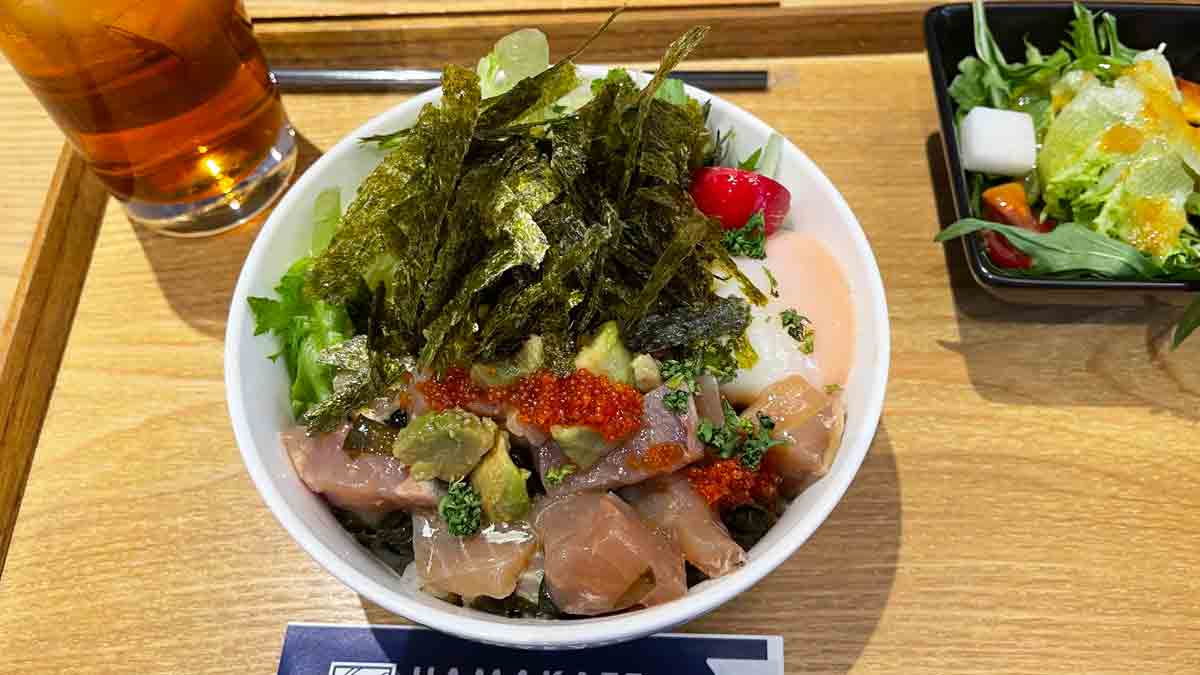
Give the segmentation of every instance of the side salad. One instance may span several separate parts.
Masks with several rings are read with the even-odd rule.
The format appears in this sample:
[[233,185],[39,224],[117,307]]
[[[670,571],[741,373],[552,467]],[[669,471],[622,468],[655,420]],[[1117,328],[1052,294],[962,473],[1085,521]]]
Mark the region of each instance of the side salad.
[[[968,171],[973,217],[958,221],[938,234],[939,242],[979,232],[991,263],[1011,274],[1041,277],[1170,280],[1200,280],[1200,85],[1175,76],[1165,56],[1166,45],[1141,51],[1126,47],[1119,39],[1116,17],[1106,13],[1095,14],[1076,2],[1070,30],[1060,48],[1048,54],[1026,41],[1024,62],[1008,63],[987,25],[983,0],[973,0],[976,55],[963,60],[949,91],[957,106],[957,122],[964,166]],[[1185,313],[1174,334],[1176,347],[1200,325],[1200,297]]]
[[[295,426],[280,438],[299,476],[358,541],[420,589],[454,603],[505,616],[560,618],[598,615],[671,601],[696,583],[735,572],[791,499],[827,470],[840,443],[844,417],[842,398],[854,342],[850,291],[835,262],[814,239],[787,229],[791,194],[775,180],[782,140],[776,137],[746,157],[732,157],[731,130],[709,129],[709,109],[666,75],[701,42],[708,28],[694,28],[669,47],[657,72],[643,87],[623,68],[585,79],[572,61],[586,45],[552,65],[544,34],[526,29],[503,38],[474,71],[450,65],[444,72],[441,100],[423,108],[412,127],[364,140],[381,158],[344,210],[337,189],[316,194],[311,254],[295,262],[276,287],[277,298],[250,298],[258,333],[272,333],[288,373]],[[782,249],[788,258],[772,272],[770,258]]]

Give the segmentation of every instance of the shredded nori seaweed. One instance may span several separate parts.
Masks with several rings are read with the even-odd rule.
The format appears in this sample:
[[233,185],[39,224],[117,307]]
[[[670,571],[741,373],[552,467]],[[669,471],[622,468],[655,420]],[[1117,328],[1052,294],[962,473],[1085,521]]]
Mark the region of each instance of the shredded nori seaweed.
[[[425,107],[411,129],[372,138],[389,152],[359,189],[330,248],[315,260],[307,285],[318,298],[355,307],[370,306],[371,348],[396,357],[416,357],[418,370],[443,372],[449,367],[500,358],[515,351],[530,333],[544,336],[548,368],[569,372],[580,338],[614,318],[637,336],[662,328],[658,343],[642,337],[639,348],[650,350],[667,339],[671,347],[740,334],[745,327],[732,303],[714,295],[714,268],[739,279],[752,303],[766,299],[738,270],[720,244],[720,224],[700,212],[688,192],[691,175],[720,150],[706,126],[707,109],[688,97],[683,101],[655,97],[667,74],[700,43],[708,29],[698,26],[671,45],[651,83],[640,89],[624,69],[592,82],[593,98],[573,114],[558,115],[553,103],[580,84],[572,61],[588,43],[540,74],[526,79],[497,97],[481,100],[477,75],[462,68],[447,68],[442,103]],[[714,314],[701,320],[684,313]],[[587,42],[603,31],[616,13]]]

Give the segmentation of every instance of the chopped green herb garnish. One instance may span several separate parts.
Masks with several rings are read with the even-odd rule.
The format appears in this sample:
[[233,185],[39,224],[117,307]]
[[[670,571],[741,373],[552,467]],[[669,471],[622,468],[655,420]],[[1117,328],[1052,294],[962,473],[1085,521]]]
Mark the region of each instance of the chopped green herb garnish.
[[574,464],[567,463],[559,466],[548,469],[543,479],[544,484],[548,486],[554,486],[559,484],[569,476],[575,473],[577,469]]
[[764,216],[762,211],[754,214],[741,229],[725,231],[722,241],[724,246],[733,256],[742,256],[757,259],[762,259],[766,258],[765,245],[766,241]]
[[460,478],[451,484],[448,492],[440,501],[438,507],[438,513],[446,521],[449,531],[452,535],[462,537],[474,535],[479,531],[482,525],[482,501],[480,496],[470,484]]
[[688,404],[690,396],[689,392],[681,390],[672,390],[663,396],[663,404],[669,410],[679,415],[687,414]]
[[769,268],[764,266],[763,269],[767,277],[769,285],[769,294],[775,298],[780,298],[779,286],[778,281]]
[[799,343],[801,351],[806,354],[812,354],[815,348],[815,331],[810,320],[805,316],[801,315],[792,309],[785,309],[780,315],[782,323],[789,335]]
[[740,460],[744,466],[753,471],[758,469],[768,450],[772,447],[785,444],[786,441],[772,439],[770,435],[775,426],[773,419],[765,414],[759,413],[758,418],[759,426],[758,430],[747,437],[743,445]]
[[728,401],[723,400],[724,418],[722,426],[716,427],[710,420],[703,420],[698,427],[697,434],[700,440],[714,449],[718,457],[725,458],[733,457],[737,452],[742,440],[743,436],[751,431],[751,424],[739,417]]
[[744,466],[753,471],[758,470],[767,451],[772,447],[784,444],[785,441],[772,439],[770,434],[775,427],[774,419],[764,414],[759,413],[757,429],[751,421],[741,418],[727,401],[723,401],[724,421],[723,426],[717,427],[709,420],[704,420],[698,425],[697,435],[700,440],[712,448],[717,456],[725,459],[737,457]]
[[836,394],[842,391],[842,387],[837,384],[830,384],[823,387],[826,394],[831,396]]

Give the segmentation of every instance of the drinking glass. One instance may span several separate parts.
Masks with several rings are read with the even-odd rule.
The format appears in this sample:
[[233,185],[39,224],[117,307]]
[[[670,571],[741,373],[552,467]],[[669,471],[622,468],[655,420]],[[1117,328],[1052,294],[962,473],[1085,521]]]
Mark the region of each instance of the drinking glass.
[[296,143],[271,75],[240,0],[0,0],[0,48],[71,142],[135,222],[171,236],[203,236],[237,226],[268,207],[285,187],[295,167]]

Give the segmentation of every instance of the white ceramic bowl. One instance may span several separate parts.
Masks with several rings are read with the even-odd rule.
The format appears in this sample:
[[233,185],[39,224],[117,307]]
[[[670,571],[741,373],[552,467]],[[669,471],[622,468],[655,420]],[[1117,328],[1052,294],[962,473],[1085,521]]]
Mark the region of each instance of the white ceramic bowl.
[[[557,622],[508,619],[456,607],[403,585],[398,574],[366,552],[338,525],[321,499],[302,485],[277,435],[292,423],[285,366],[266,358],[277,350],[271,335],[255,336],[247,296],[271,296],[274,285],[293,261],[307,253],[314,199],[319,190],[337,185],[348,198],[381,158],[377,151],[359,143],[359,138],[411,126],[423,104],[437,100],[441,90],[432,90],[379,115],[346,137],[310,167],[274,210],[251,249],[234,293],[226,334],[225,374],[228,402],[236,438],[249,473],[270,510],[302,548],[338,579],[376,604],[426,626],[472,640],[525,648],[549,649],[596,646],[640,637],[674,627],[715,609],[771,572],[801,546],[834,508],[855,476],[876,431],[886,388],[890,350],[888,314],[879,270],[863,231],[839,192],[805,154],[785,140],[777,177],[792,192],[791,226],[814,234],[826,244],[847,275],[853,295],[857,331],[853,365],[846,388],[848,415],[843,442],[830,472],[796,499],[766,537],[750,552],[748,564],[731,575],[693,587],[684,598],[657,607],[598,618]],[[706,92],[689,87],[690,96],[712,102],[710,128],[736,129],[733,152],[742,157],[766,142],[772,130],[752,115]],[[602,68],[582,68],[585,77],[603,76]]]

